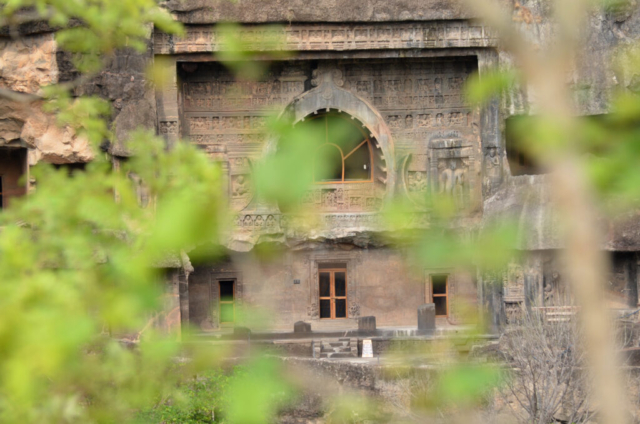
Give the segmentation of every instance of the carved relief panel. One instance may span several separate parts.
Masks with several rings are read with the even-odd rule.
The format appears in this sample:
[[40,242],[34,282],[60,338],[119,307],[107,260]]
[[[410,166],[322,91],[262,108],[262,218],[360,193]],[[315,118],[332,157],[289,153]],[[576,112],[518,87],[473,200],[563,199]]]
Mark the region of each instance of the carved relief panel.
[[[221,161],[228,181],[228,190],[232,209],[239,211],[249,207],[252,198],[251,164],[261,156],[267,135],[265,130],[267,117],[270,113],[278,112],[296,96],[302,94],[311,71],[306,64],[293,64],[284,62],[275,65],[262,81],[239,81],[221,65],[216,63],[190,63],[179,66],[179,75],[182,82],[180,89],[182,104],[182,136],[188,139],[208,153],[215,160]],[[261,224],[252,222],[252,226]]]
[[251,188],[251,158],[241,152],[238,152],[228,156],[229,182],[229,196],[231,207],[235,210],[242,210],[248,206],[253,196]]
[[[431,141],[430,145],[431,163],[432,189],[441,195],[450,196],[458,208],[465,209],[470,205],[471,197],[471,190],[476,184],[475,150],[473,145],[460,138],[436,138]],[[446,135],[460,137],[459,132],[452,132]]]
[[382,199],[384,192],[378,188],[373,183],[355,184],[350,184],[324,184],[313,188],[306,193],[302,200],[302,205],[326,212],[367,212],[379,210],[382,204]]
[[463,93],[464,83],[477,66],[475,60],[470,58],[448,58],[444,59],[388,61],[383,64],[345,65],[346,86],[371,102],[383,115],[394,137],[396,154],[400,159],[400,184],[409,198],[419,207],[424,206],[426,195],[429,191],[445,193],[454,197],[462,209],[468,206],[477,179],[480,150],[479,127],[479,114],[465,104]]
[[466,137],[473,136],[473,126],[478,124],[478,118],[464,102],[463,87],[467,78],[477,67],[475,59],[465,58],[389,61],[377,63],[349,64],[345,65],[345,87],[371,102],[383,115],[394,136],[398,153],[426,153],[425,151],[415,152],[414,145],[421,144],[438,131],[456,130]]
[[[380,114],[393,135],[395,153],[402,163],[398,177],[405,190],[419,207],[428,190],[450,194],[462,208],[469,204],[479,172],[480,161],[479,114],[465,105],[462,92],[465,81],[478,65],[474,57],[353,61],[349,62],[327,61],[322,63],[322,67],[330,66],[339,78],[340,87],[370,102]],[[218,63],[204,63],[179,65],[182,123],[180,127],[183,135],[225,164],[232,207],[238,211],[245,210],[251,203],[251,163],[260,157],[267,137],[265,130],[267,113],[279,112],[296,97],[313,87],[313,71],[318,69],[309,62],[283,62],[275,65],[262,81],[238,81]],[[309,190],[302,203],[325,213],[361,213],[379,211],[384,197],[384,186],[376,180],[374,184],[318,184]],[[379,151],[374,150],[374,160]]]

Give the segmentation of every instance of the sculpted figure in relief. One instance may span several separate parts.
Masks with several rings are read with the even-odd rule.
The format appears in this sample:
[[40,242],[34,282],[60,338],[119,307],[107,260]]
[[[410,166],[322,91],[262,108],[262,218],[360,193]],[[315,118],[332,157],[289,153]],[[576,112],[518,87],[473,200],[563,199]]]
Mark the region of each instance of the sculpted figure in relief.
[[408,187],[410,191],[419,192],[426,191],[428,183],[428,178],[427,180],[426,172],[421,172],[418,171],[414,172],[410,172],[408,176]]
[[499,183],[500,179],[500,158],[497,154],[497,146],[489,146],[486,151],[485,156],[485,175],[483,183],[484,187],[484,191],[485,195],[491,192],[493,187]]
[[[464,206],[465,200],[465,172],[463,168],[458,168],[453,171],[453,182],[452,193],[456,202],[458,206]],[[453,165],[455,168],[455,161]]]
[[244,175],[237,175],[234,179],[233,190],[232,195],[235,197],[239,197],[244,195],[248,193],[247,183]]
[[451,161],[448,168],[445,164],[443,169],[442,169],[439,175],[439,186],[438,184],[440,194],[451,194],[452,192],[454,181],[454,172],[456,167],[455,162]]
[[464,163],[460,163],[455,159],[450,159],[449,161],[444,163],[440,168],[438,184],[438,192],[441,194],[452,196],[457,206],[464,207],[466,203],[466,184],[467,186],[466,168]]

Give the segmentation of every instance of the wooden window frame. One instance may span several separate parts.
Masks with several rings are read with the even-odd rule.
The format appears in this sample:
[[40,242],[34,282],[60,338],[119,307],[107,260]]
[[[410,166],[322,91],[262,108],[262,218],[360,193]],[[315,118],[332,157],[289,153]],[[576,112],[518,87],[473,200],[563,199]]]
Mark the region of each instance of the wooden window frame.
[[[436,297],[443,297],[447,300],[445,301],[446,307],[446,314],[442,315],[436,315],[436,317],[448,317],[450,312],[449,295],[449,280],[451,276],[451,273],[446,273],[429,273],[429,291],[430,299],[428,299],[430,302],[435,304],[434,299]],[[433,276],[446,276],[445,286],[445,290],[444,294],[434,294],[433,289],[434,286],[433,281]]]
[[[235,305],[236,301],[237,279],[217,279],[218,291],[218,322],[220,326],[227,325],[234,325],[236,317],[236,310]],[[221,284],[223,282],[232,282],[233,286],[233,301],[222,301]],[[222,321],[222,304],[229,304],[233,305],[233,321]]]
[[[348,280],[347,267],[343,268],[320,268],[318,271],[318,297],[319,301],[318,305],[319,309],[318,315],[320,320],[348,319]],[[335,272],[344,272],[345,276],[345,296],[335,296]],[[321,296],[320,291],[320,273],[330,273],[330,296]],[[345,317],[335,317],[335,299],[344,299],[345,303]],[[330,300],[330,317],[321,317],[321,309],[320,305],[322,300]]]
[[[373,148],[370,137],[358,126],[354,125],[362,134],[365,139],[361,142],[353,149],[345,155],[341,148],[328,140],[328,125],[327,114],[323,114],[318,116],[315,116],[309,120],[324,118],[325,120],[325,143],[321,145],[316,149],[316,153],[321,149],[327,146],[333,146],[338,149],[341,155],[342,169],[341,176],[341,180],[329,181],[316,181],[315,164],[315,155],[314,153],[313,168],[313,180],[315,184],[339,184],[362,183],[373,183],[375,170]],[[345,160],[350,156],[364,144],[366,144],[369,152],[369,159],[370,177],[366,180],[345,180]],[[348,120],[342,114],[335,115],[341,119]]]

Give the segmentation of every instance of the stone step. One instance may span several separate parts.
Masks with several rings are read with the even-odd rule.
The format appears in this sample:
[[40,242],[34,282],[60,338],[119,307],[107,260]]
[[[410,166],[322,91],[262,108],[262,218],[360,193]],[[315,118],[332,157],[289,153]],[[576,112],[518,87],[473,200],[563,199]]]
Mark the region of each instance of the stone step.
[[357,338],[339,338],[338,340],[334,339],[314,340],[312,346],[312,352],[314,357],[319,358],[344,358],[357,357]]
[[353,350],[350,348],[346,348],[342,349],[330,349],[332,350],[327,349],[323,349],[319,352],[322,353],[349,353]]
[[349,352],[350,353],[344,352],[336,352],[334,353],[328,353],[326,357],[326,358],[330,359],[349,358],[355,357]]

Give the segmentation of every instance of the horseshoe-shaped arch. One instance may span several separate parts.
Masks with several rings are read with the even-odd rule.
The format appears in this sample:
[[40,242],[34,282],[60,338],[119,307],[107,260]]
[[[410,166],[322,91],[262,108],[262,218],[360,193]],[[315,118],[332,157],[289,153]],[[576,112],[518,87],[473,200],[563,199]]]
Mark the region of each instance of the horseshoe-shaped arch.
[[[280,115],[280,119],[284,119],[294,125],[302,121],[308,116],[320,112],[333,110],[345,113],[357,120],[368,130],[375,141],[375,154],[380,154],[384,164],[386,177],[384,183],[386,187],[385,199],[389,200],[393,195],[396,183],[396,168],[394,142],[390,131],[379,112],[364,99],[338,86],[330,79],[315,88],[295,98],[288,104]],[[277,150],[278,138],[268,140],[265,149],[265,154],[273,154]]]

